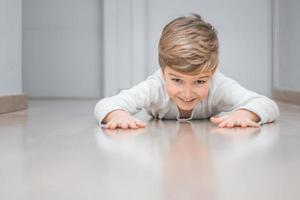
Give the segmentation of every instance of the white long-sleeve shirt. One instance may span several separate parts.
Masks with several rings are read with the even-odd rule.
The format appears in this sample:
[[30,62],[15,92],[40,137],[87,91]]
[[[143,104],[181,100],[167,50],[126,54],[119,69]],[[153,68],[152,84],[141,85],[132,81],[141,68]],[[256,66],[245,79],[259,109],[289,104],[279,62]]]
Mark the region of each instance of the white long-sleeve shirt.
[[180,120],[203,119],[216,115],[233,111],[240,109],[245,109],[256,113],[260,118],[260,124],[271,122],[275,120],[279,117],[279,110],[277,104],[273,101],[265,96],[256,93],[246,89],[235,81],[225,76],[218,69],[213,76],[210,85],[208,95],[196,105],[192,112],[191,116],[187,119],[180,119],[180,114],[176,104],[171,100],[167,92],[166,85],[161,69],[159,69],[145,80],[130,89],[121,91],[118,95],[101,99],[96,105],[94,112],[96,119],[101,123],[105,116],[113,110],[121,109],[127,111],[131,114],[135,114],[143,109],[145,109],[152,117],[160,119],[175,119]]

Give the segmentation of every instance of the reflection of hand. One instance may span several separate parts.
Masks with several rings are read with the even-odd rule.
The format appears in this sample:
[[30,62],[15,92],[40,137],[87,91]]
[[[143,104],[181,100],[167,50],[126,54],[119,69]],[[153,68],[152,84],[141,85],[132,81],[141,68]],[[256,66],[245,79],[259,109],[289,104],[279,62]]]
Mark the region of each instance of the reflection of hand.
[[230,114],[224,116],[218,117],[212,117],[210,118],[211,122],[218,126],[218,127],[223,128],[228,127],[226,128],[239,127],[244,127],[242,128],[251,127],[259,127],[259,125],[257,122],[260,120],[258,116],[254,113],[250,111],[242,109],[238,110],[236,110],[236,111]]
[[103,121],[104,122],[106,123],[105,128],[110,129],[115,129],[119,128],[126,129],[133,129],[144,128],[145,126],[145,124],[138,119],[132,116],[127,112],[123,110],[116,110],[114,111],[113,111],[106,116]]
[[108,135],[123,134],[123,135],[126,134],[135,134],[135,135],[144,133],[147,130],[145,129],[103,129],[103,132]]
[[259,127],[257,128],[252,128],[254,127],[249,128],[249,127],[244,128],[240,127],[237,127],[229,129],[219,128],[214,128],[210,130],[210,133],[217,134],[254,134],[259,133],[261,129]]

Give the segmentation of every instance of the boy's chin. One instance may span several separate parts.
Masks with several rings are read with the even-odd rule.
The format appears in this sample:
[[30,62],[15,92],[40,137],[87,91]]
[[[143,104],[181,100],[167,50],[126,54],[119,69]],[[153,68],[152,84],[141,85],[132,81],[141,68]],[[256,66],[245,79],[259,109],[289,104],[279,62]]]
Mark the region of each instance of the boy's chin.
[[187,107],[182,107],[178,106],[180,110],[185,111],[189,111],[193,110],[194,107],[186,108]]
[[195,105],[187,105],[177,104],[177,106],[178,106],[180,110],[186,111],[190,111],[194,109]]

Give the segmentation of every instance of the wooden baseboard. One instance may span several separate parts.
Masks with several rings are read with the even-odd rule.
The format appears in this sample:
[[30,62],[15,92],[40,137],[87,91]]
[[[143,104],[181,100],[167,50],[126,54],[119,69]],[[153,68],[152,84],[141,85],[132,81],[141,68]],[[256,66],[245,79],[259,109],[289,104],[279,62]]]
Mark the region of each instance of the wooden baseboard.
[[272,94],[274,99],[277,100],[300,105],[300,92],[293,91],[289,91],[285,90],[274,89]]
[[14,95],[4,96],[0,96],[0,114],[4,113],[13,112],[20,110],[28,109],[27,96],[26,94],[22,94],[20,95]]

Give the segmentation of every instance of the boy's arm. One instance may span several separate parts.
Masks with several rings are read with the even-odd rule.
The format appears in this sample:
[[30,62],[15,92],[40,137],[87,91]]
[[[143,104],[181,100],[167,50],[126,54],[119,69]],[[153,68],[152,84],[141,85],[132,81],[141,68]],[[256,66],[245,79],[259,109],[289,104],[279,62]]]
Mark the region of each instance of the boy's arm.
[[213,93],[212,99],[214,108],[215,107],[218,112],[227,112],[241,110],[245,110],[249,111],[254,114],[260,119],[259,124],[267,123],[276,120],[279,116],[279,110],[277,104],[273,101],[265,96],[258,94],[243,87],[235,81],[229,78],[218,72],[216,75],[212,93]]
[[127,90],[123,90],[117,95],[110,97],[105,98],[100,100],[96,105],[94,111],[95,116],[99,123],[104,123],[103,119],[110,113],[115,110],[123,110],[131,114],[134,114],[138,112],[142,109],[148,107],[152,104],[158,101],[161,88],[161,81],[157,73],[148,78],[148,79]]

